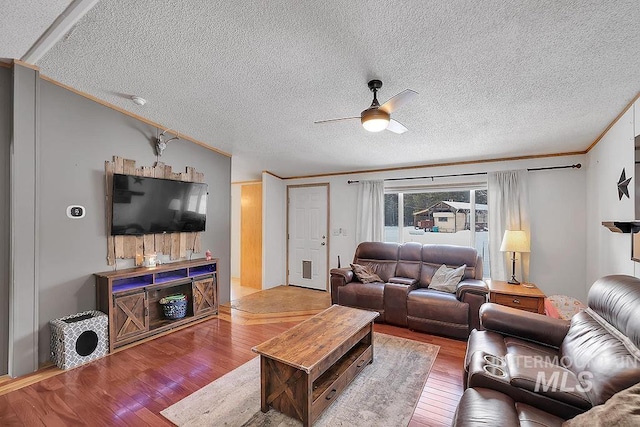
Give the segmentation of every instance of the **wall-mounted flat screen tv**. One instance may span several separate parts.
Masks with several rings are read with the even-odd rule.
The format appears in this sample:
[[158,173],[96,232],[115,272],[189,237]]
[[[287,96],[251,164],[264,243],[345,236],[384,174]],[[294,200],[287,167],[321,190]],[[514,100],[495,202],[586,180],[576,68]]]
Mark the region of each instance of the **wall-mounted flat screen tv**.
[[136,176],[121,174],[114,174],[113,179],[112,206],[112,218],[111,235],[135,235],[180,232],[189,232],[204,231],[206,222],[206,209],[208,188],[206,184]]

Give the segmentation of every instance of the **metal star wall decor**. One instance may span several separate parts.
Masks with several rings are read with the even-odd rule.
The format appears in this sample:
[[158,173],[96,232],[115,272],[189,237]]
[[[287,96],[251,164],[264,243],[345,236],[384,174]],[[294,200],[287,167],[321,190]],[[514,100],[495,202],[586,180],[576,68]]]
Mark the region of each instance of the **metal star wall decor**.
[[629,193],[628,186],[632,178],[633,177],[631,177],[627,179],[624,167],[617,185],[618,186],[618,190],[619,200],[621,200],[623,195],[626,195],[627,198],[630,198]]

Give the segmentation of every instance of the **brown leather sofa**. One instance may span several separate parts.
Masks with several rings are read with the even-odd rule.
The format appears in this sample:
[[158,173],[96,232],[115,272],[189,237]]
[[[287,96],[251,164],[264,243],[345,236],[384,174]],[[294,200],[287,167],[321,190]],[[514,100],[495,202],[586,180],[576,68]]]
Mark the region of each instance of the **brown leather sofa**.
[[[605,276],[595,282],[588,293],[588,309],[575,315],[570,322],[487,303],[480,310],[481,322],[485,330],[472,332],[469,339],[465,361],[467,387],[459,404],[454,422],[455,426],[504,425],[559,425],[565,420],[603,404],[615,394],[640,382],[640,279],[623,275]],[[496,414],[512,422],[496,421]]]
[[[482,259],[474,248],[450,245],[421,244],[413,242],[403,244],[374,242],[362,242],[357,248],[354,257],[353,264],[370,265],[383,282],[361,283],[350,268],[331,269],[331,291],[332,303],[380,312],[378,321],[429,333],[466,339],[472,329],[480,327],[479,318],[479,308],[486,300],[488,289],[482,278]],[[452,267],[466,266],[463,278],[458,285],[455,293],[450,293],[427,289],[435,272],[443,264]]]

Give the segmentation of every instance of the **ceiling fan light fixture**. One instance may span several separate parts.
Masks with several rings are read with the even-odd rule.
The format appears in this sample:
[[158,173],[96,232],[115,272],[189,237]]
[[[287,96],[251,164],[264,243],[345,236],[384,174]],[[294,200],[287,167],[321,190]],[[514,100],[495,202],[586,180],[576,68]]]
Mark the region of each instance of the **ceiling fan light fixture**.
[[[360,118],[362,126],[369,132],[379,132],[385,129],[397,134],[401,134],[409,130],[396,120],[391,120],[391,114],[399,108],[414,98],[418,94],[414,90],[407,89],[399,93],[380,105],[377,99],[377,92],[382,86],[381,80],[372,80],[367,83],[369,88],[373,94],[373,100],[370,107],[361,112]],[[342,121],[347,120],[354,120],[359,117],[346,117],[327,120],[315,121],[316,124]]]
[[390,114],[384,111],[377,108],[373,108],[365,110],[361,113],[361,121],[362,125],[367,131],[372,132],[379,132],[386,129],[388,127],[390,119]]

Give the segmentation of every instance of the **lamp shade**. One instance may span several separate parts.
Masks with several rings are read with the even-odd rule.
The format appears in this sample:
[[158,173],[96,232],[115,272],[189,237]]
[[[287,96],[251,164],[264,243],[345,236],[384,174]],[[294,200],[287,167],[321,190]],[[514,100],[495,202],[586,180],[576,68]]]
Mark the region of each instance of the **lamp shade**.
[[530,252],[530,248],[526,233],[521,230],[506,230],[503,237],[502,242],[500,249],[501,252]]

